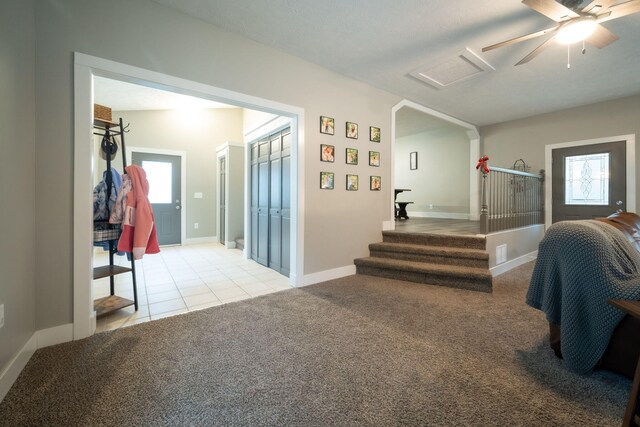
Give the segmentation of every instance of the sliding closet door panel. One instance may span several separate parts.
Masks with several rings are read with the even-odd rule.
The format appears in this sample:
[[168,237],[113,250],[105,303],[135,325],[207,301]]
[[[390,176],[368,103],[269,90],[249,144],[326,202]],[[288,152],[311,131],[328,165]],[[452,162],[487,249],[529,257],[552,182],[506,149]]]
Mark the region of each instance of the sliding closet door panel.
[[282,196],[281,223],[282,227],[281,236],[281,273],[289,277],[290,269],[290,231],[291,217],[290,194],[290,183],[291,161],[290,155],[282,158]]
[[258,163],[258,233],[257,256],[257,261],[261,264],[268,265],[268,250],[269,228],[269,162]]
[[[252,158],[251,173],[251,258],[257,261],[258,257],[258,240],[259,236],[258,229],[258,192],[259,188],[258,183],[258,169],[257,156],[254,162]],[[257,153],[257,143],[256,145],[256,155]]]
[[282,171],[280,158],[274,159],[272,154],[271,167],[271,182],[270,205],[270,222],[269,245],[270,250],[269,267],[279,271],[281,267],[281,235],[282,231],[281,222],[281,177]]

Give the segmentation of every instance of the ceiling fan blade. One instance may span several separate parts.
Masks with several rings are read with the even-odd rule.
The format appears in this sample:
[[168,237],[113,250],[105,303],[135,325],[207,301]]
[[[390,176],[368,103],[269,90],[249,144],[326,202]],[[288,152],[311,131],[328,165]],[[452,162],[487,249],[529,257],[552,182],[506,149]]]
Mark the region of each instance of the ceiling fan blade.
[[596,46],[598,48],[602,48],[614,42],[619,39],[619,37],[601,25],[597,25],[597,26],[593,34],[586,39],[585,41],[592,45]]
[[531,8],[557,22],[561,22],[570,18],[574,18],[579,16],[577,13],[554,0],[522,0],[522,3]]
[[530,61],[534,58],[545,49],[550,46],[555,39],[555,36],[552,36],[540,45],[521,60],[517,63],[515,64],[516,66],[524,64]]
[[616,0],[595,0],[582,9],[582,13],[594,14],[597,15],[607,10]]
[[523,41],[539,37],[556,31],[561,27],[557,26],[543,30],[533,33],[508,40],[489,46],[482,48],[482,52],[484,52]]
[[618,4],[609,8],[607,12],[610,13],[608,16],[598,17],[597,22],[604,22],[640,12],[640,0],[631,0],[626,2]]

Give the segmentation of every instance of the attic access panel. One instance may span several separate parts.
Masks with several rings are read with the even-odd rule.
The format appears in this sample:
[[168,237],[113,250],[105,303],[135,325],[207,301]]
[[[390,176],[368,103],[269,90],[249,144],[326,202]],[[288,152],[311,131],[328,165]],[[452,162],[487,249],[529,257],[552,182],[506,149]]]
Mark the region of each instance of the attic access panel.
[[466,48],[454,56],[435,63],[425,65],[417,69],[410,73],[411,76],[437,89],[444,88],[449,86],[478,76],[489,71],[495,71],[495,68],[474,53],[470,49]]

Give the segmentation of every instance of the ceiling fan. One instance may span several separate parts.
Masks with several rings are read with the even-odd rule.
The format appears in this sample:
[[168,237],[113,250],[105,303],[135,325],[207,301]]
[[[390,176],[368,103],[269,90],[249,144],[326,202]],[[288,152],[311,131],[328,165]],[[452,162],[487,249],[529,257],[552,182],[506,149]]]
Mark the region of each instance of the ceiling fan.
[[557,25],[540,31],[508,40],[482,48],[483,52],[546,35],[551,34],[553,35],[545,41],[516,64],[521,65],[530,61],[551,44],[555,40],[560,43],[569,45],[581,41],[588,43],[601,49],[620,38],[600,24],[607,21],[640,12],[640,0],[630,0],[615,4],[617,0],[594,0],[581,10],[577,9],[583,0],[562,0],[558,2],[554,0],[521,0],[525,5],[555,21]]

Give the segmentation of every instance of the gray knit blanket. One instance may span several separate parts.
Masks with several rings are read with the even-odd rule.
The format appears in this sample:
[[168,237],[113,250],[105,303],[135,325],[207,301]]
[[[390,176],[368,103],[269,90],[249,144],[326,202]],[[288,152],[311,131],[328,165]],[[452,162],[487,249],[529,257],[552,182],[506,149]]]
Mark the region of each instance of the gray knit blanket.
[[557,222],[549,228],[539,246],[539,251],[526,298],[527,304],[544,312],[549,322],[560,326],[562,355],[566,365],[570,370],[580,373],[587,373],[595,367],[604,353],[614,330],[624,316],[623,312],[607,303],[608,298],[619,299],[640,300],[640,254],[617,228],[603,222],[591,220]]

